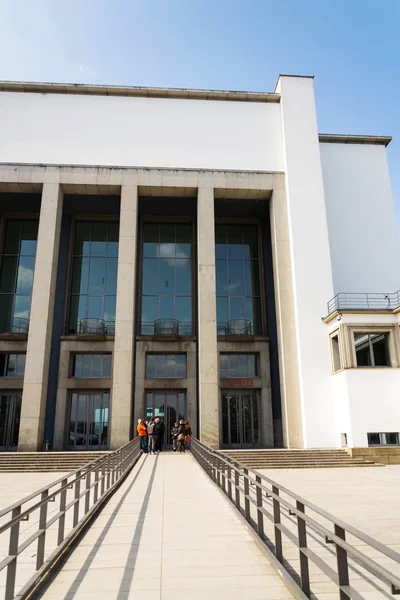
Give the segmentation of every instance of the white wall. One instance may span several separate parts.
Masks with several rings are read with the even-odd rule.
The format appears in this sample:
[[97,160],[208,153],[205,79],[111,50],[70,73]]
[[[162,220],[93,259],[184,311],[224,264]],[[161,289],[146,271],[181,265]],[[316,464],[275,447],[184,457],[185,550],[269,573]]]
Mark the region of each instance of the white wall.
[[313,79],[282,76],[278,83],[277,91],[281,93],[281,100],[284,143],[286,190],[295,315],[296,339],[303,425],[303,438],[305,447],[334,447],[336,442],[331,380],[331,364],[329,342],[325,326],[321,322],[321,318],[326,312],[326,303],[333,295],[333,288],[326,213],[313,85]]
[[[348,446],[359,447],[368,447],[367,433],[378,432],[400,432],[400,369],[386,369],[372,368],[370,369],[350,369],[339,373],[332,376],[334,398],[337,411],[337,420],[338,434],[348,432]],[[348,429],[350,423],[351,430]]]
[[400,288],[400,244],[388,172],[385,147],[381,145],[362,145],[321,143],[320,147],[328,222],[329,236],[335,294],[341,292],[394,292]]
[[246,102],[119,97],[3,92],[0,96],[0,162],[135,166],[212,169],[283,171],[282,135],[279,104]]

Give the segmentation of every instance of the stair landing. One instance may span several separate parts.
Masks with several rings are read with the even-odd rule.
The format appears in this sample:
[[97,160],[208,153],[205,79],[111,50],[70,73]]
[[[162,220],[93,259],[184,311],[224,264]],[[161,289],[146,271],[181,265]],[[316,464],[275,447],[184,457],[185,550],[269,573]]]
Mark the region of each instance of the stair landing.
[[361,458],[354,458],[349,455],[346,450],[338,449],[327,450],[289,449],[248,449],[244,450],[226,450],[222,452],[231,458],[239,461],[254,469],[294,469],[317,468],[341,468],[382,466],[372,461]]
[[97,458],[106,454],[106,451],[66,451],[64,452],[0,452],[0,473],[27,472],[69,472],[74,471]]

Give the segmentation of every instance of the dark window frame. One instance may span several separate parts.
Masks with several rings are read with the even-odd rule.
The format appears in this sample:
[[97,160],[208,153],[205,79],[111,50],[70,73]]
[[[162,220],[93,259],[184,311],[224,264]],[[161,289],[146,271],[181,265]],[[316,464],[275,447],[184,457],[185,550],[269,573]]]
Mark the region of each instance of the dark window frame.
[[[378,330],[376,331],[368,329],[364,330],[353,330],[353,342],[355,357],[355,368],[389,368],[392,366],[391,361],[390,340],[391,330]],[[374,345],[380,340],[373,341],[372,338],[380,338],[380,337],[384,338],[385,344],[386,364],[376,364],[376,355]],[[364,344],[364,350],[367,350],[368,360],[370,364],[360,364],[358,352],[362,349],[360,344],[357,350],[357,336],[366,337]]]
[[[255,352],[220,352],[219,359],[219,379],[254,379],[259,377],[259,362],[260,358],[259,353]],[[241,375],[239,371],[239,357],[254,357],[254,375],[248,374],[250,366],[248,361],[247,364],[247,375]],[[221,357],[228,357],[228,364],[227,369],[228,373],[224,377],[223,370],[221,364]],[[237,358],[237,368],[238,370],[236,374],[231,374],[231,362],[233,357]]]
[[[145,361],[145,379],[187,379],[187,354],[179,352],[146,352]],[[149,369],[148,361],[148,357],[161,357],[165,358],[170,357],[184,357],[184,376],[174,375],[164,375],[166,376],[157,375],[157,365],[155,365],[155,375],[153,376],[149,375],[148,369]],[[177,365],[175,365],[175,374],[177,369]]]
[[[0,362],[3,362],[2,356],[4,358],[4,362],[1,369],[0,372],[0,378],[14,379],[18,378],[22,378],[24,377],[26,362],[26,352],[12,352],[6,353],[2,352],[0,355]],[[11,355],[12,356],[16,357],[16,364],[17,368],[16,370],[16,374],[7,374],[8,369]],[[24,356],[23,364],[23,368],[22,373],[18,373],[18,357]]]
[[[190,298],[191,316],[191,322],[179,321],[179,334],[186,337],[191,337],[195,335],[197,319],[196,304],[196,276],[195,269],[197,262],[197,241],[195,227],[195,220],[191,217],[155,217],[143,215],[140,221],[140,233],[139,256],[138,267],[139,265],[138,289],[137,296],[138,300],[137,305],[137,318],[138,336],[154,336],[154,331],[151,325],[154,321],[142,321],[142,313],[144,298],[158,298],[158,318],[162,318],[160,315],[160,298],[171,298],[174,304],[174,313],[176,316],[176,298]],[[146,256],[144,246],[145,242],[144,237],[144,231],[146,225],[155,225],[161,227],[164,225],[189,225],[191,232],[191,249],[190,254],[191,284],[190,295],[170,294],[172,295],[158,294],[143,294],[144,268],[144,259],[150,259],[151,258],[159,260],[164,257],[156,257]],[[175,232],[175,244],[180,243],[176,241],[176,229]],[[173,256],[175,259],[180,257]],[[148,331],[145,329],[147,324]],[[160,238],[158,243],[161,243]]]
[[[369,447],[380,446],[395,446],[400,445],[400,432],[367,432],[368,445]],[[396,440],[395,442],[386,442],[386,436],[395,436]],[[377,436],[378,441],[373,442],[372,439],[373,436]]]
[[[217,312],[218,310],[218,298],[227,298],[228,304],[228,317],[230,316],[231,307],[230,304],[230,299],[234,299],[243,300],[244,306],[246,306],[246,299],[258,299],[258,310],[260,321],[258,331],[254,331],[254,321],[253,324],[253,332],[255,336],[263,336],[267,330],[267,323],[265,299],[265,281],[263,251],[263,245],[261,225],[259,219],[241,219],[241,220],[225,218],[216,218],[214,223],[215,233],[217,227],[221,226],[228,227],[242,227],[242,244],[244,240],[243,227],[253,226],[256,230],[257,252],[257,258],[230,258],[227,254],[226,258],[217,258],[217,253],[215,250],[215,255],[216,277],[217,275],[217,261],[225,261],[228,269],[229,260],[243,262],[243,271],[245,274],[244,265],[245,261],[257,262],[258,268],[258,275],[259,295],[247,296],[245,288],[246,283],[246,279],[244,274],[243,283],[244,287],[243,296],[223,295],[219,294],[216,288]],[[218,311],[217,316],[218,335],[226,335],[223,326],[226,322],[218,321]],[[227,322],[234,319],[228,318]],[[227,244],[227,233],[225,238]]]
[[[5,216],[2,222],[2,236],[1,245],[0,268],[0,275],[2,272],[4,258],[12,257],[16,259],[16,267],[14,275],[13,288],[13,292],[0,292],[0,297],[11,296],[12,298],[9,319],[11,324],[14,318],[26,318],[29,322],[30,316],[31,306],[35,268],[37,248],[39,228],[39,215],[15,215],[11,214]],[[32,281],[30,292],[26,293],[18,292],[17,287],[18,283],[19,265],[20,267],[21,257],[26,258],[33,258]],[[34,253],[30,252],[21,254],[21,246],[23,235],[23,230],[25,223],[36,223],[36,243]],[[10,223],[20,223],[19,231],[18,246],[18,252],[5,252],[5,246],[7,239],[7,228]],[[28,317],[21,317],[15,316],[16,300],[17,297],[22,298],[29,298]]]
[[[86,296],[86,310],[84,318],[88,318],[88,303],[90,297],[102,297],[102,320],[105,320],[105,297],[115,297],[115,312],[116,310],[117,286],[117,273],[116,275],[115,295],[106,293],[106,274],[104,278],[104,294],[89,294],[89,271],[88,274],[87,294],[73,293],[74,273],[74,259],[79,258],[103,258],[106,262],[108,258],[115,258],[117,262],[117,271],[118,273],[119,235],[119,219],[114,215],[75,215],[72,220],[72,225],[70,235],[69,250],[68,273],[68,282],[64,315],[65,331],[67,335],[76,335],[79,321],[77,319],[76,329],[71,327],[72,297]],[[118,230],[117,251],[117,256],[108,255],[106,250],[105,256],[79,254],[75,253],[75,249],[77,229],[79,224],[89,223],[91,227],[91,239],[92,237],[92,225],[107,224],[107,236],[106,245],[109,241],[109,231],[108,227],[115,224]],[[109,320],[109,325],[115,325],[116,314],[113,321]],[[105,266],[105,275],[107,270],[107,263]]]
[[[70,377],[74,379],[108,379],[112,378],[112,369],[113,365],[111,352],[71,352],[70,367]],[[93,357],[101,357],[101,366],[100,375],[93,375]],[[83,373],[83,357],[90,358],[90,375],[84,375]],[[109,374],[104,374],[104,367],[105,357],[109,358],[110,369]],[[82,374],[78,375],[76,374],[77,362],[77,357],[82,357],[82,364],[80,370]]]

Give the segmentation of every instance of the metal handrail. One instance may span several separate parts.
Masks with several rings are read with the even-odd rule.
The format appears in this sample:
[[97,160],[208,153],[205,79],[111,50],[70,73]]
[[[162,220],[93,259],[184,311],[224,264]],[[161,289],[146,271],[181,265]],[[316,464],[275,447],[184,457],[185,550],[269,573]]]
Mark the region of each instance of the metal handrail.
[[327,305],[328,315],[340,310],[358,310],[362,311],[385,310],[395,310],[400,307],[400,290],[393,293],[339,293],[330,300]]
[[[310,559],[326,576],[337,584],[341,600],[353,598],[361,599],[362,595],[350,586],[350,579],[348,557],[355,559],[360,565],[382,579],[390,585],[392,594],[400,594],[400,578],[362,552],[346,540],[346,534],[351,535],[396,563],[400,566],[400,554],[352,526],[334,516],[245,464],[205,445],[195,438],[191,438],[191,450],[193,455],[212,480],[219,486],[244,517],[286,571],[286,576],[295,587],[295,595],[300,598],[311,598],[311,582],[309,568]],[[323,536],[326,543],[333,543],[336,548],[337,567],[335,571],[307,546],[307,538],[310,532],[316,532]],[[286,568],[282,534],[298,547],[301,572],[296,573],[299,583]],[[281,522],[282,508],[287,509],[289,516],[297,517],[297,536]],[[264,517],[268,518],[273,524],[274,532],[274,541],[265,534]],[[306,509],[315,513],[333,525],[333,531],[306,513]],[[256,509],[256,520],[251,517],[251,503]],[[294,503],[282,498],[282,494],[288,496]],[[272,506],[265,507],[267,499]],[[243,477],[243,487],[239,482]]]
[[[141,455],[140,442],[138,437],[115,451],[99,457],[76,470],[0,511],[0,521],[8,516],[8,520],[0,525],[0,535],[9,532],[8,555],[0,563],[0,571],[7,569],[6,583],[4,600],[22,599],[36,587],[46,573],[65,551],[67,547],[78,534],[91,517],[97,512],[106,499],[127,475]],[[36,567],[33,575],[16,594],[15,587],[19,555],[36,541]],[[20,543],[20,523],[29,520],[31,514],[39,510],[39,519],[36,531],[26,539]],[[58,521],[57,544],[49,557],[45,560],[46,531]],[[59,496],[59,509],[49,520],[47,515],[49,503],[55,502]],[[67,511],[71,511],[72,521],[72,529],[65,535]],[[72,490],[72,498],[68,499],[68,490]],[[23,507],[33,500],[33,504]],[[85,484],[81,491],[81,482]]]

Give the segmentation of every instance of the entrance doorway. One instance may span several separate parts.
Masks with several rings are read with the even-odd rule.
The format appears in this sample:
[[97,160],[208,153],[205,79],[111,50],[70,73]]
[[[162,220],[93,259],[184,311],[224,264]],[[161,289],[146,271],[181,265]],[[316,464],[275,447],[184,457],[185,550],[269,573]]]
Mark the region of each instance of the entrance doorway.
[[175,422],[179,422],[180,419],[186,419],[186,392],[179,390],[159,390],[155,391],[150,391],[146,392],[146,420],[152,417],[159,417],[163,420],[165,428],[164,441],[164,447],[168,449],[172,448],[172,442],[170,432]]
[[105,392],[75,392],[71,394],[70,407],[70,414],[68,436],[68,449],[73,450],[94,450],[107,449],[109,444],[109,391]]
[[22,398],[20,392],[9,392],[0,394],[0,451],[13,451],[17,450],[20,422],[21,406]]
[[222,444],[223,448],[253,448],[260,447],[261,443],[260,434],[260,401],[258,392],[255,390],[224,390],[222,393]]

